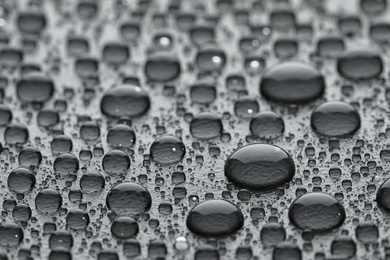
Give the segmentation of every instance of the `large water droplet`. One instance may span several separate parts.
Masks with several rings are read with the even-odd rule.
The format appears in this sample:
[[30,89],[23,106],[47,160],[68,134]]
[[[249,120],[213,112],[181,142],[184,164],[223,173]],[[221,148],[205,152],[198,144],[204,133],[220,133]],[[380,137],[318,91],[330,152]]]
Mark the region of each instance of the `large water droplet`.
[[150,153],[154,161],[161,164],[172,164],[180,162],[184,156],[186,151],[184,143],[180,139],[176,137],[167,135],[168,136],[163,136],[156,139],[153,143],[150,149]]

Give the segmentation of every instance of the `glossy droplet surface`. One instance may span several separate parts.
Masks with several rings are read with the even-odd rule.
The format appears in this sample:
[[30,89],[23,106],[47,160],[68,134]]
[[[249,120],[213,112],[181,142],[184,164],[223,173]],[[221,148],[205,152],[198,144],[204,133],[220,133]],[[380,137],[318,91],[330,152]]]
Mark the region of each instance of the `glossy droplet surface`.
[[57,212],[59,212],[58,211],[62,205],[62,198],[60,194],[56,191],[51,189],[45,189],[41,191],[40,191],[35,198],[35,203],[37,210],[43,213],[49,214],[53,214]]
[[224,51],[212,45],[205,45],[207,46],[202,46],[201,50],[198,53],[196,57],[196,62],[198,67],[200,71],[205,72],[219,72],[225,67],[226,61],[226,56]]
[[122,124],[118,124],[110,129],[107,134],[107,140],[108,144],[114,147],[129,147],[135,144],[136,136],[134,130],[129,126]]
[[32,147],[28,147],[20,151],[20,152],[18,156],[19,164],[22,166],[28,167],[31,166],[37,166],[41,163],[42,159],[42,155],[40,151],[36,148]]
[[343,137],[351,135],[355,133],[360,127],[361,121],[359,113],[350,105],[346,103],[337,101],[331,101],[322,104],[316,108],[313,112],[311,116],[311,125],[314,131],[322,135],[334,137]]
[[156,139],[151,146],[150,153],[154,161],[161,164],[171,164],[180,162],[184,156],[186,151],[184,143],[180,139],[176,137],[166,135],[168,136],[163,136]]
[[44,14],[40,12],[36,11],[24,11],[20,13],[19,12],[17,19],[17,24],[18,28],[22,33],[39,34],[46,26],[46,18]]
[[250,144],[236,151],[229,156],[225,163],[225,176],[231,181],[238,186],[246,187],[252,189],[266,189],[280,186],[291,180],[295,173],[295,166],[293,161],[289,154],[282,149],[276,146],[265,144]]
[[274,112],[270,111],[266,111],[258,113],[254,116],[250,122],[250,130],[253,135],[260,138],[271,139],[277,138],[283,134],[284,130],[284,121],[282,117]]
[[67,174],[73,174],[77,172],[79,168],[79,162],[76,156],[72,154],[68,153],[67,153],[59,155],[55,160],[53,166],[55,173],[60,174],[66,175]]
[[50,235],[49,242],[49,246],[51,250],[63,250],[67,251],[71,249],[73,245],[73,238],[71,234],[67,231],[61,230],[59,230]]
[[301,260],[302,258],[302,253],[298,246],[292,243],[288,242],[284,242],[279,244],[274,248],[272,255],[272,259],[275,260]]
[[190,211],[187,217],[186,223],[189,230],[194,233],[201,236],[212,237],[218,237],[231,235],[240,230],[244,223],[244,218],[241,211],[237,206],[230,202],[223,200],[208,200],[197,205]]
[[376,200],[379,206],[386,210],[390,211],[390,179],[385,180],[378,189],[377,191]]
[[14,223],[4,223],[0,225],[0,245],[3,246],[9,246],[14,247],[19,245],[23,239],[24,236],[23,231],[21,227]]
[[112,210],[118,214],[123,214],[130,215],[139,214],[149,210],[151,206],[152,201],[150,193],[142,186],[138,184],[126,182],[119,184],[109,191],[106,198],[106,203],[109,209]]
[[23,76],[16,86],[17,90],[17,95],[20,100],[24,102],[44,102],[50,99],[54,92],[54,84],[52,80],[45,75],[39,72],[30,72]]
[[10,123],[6,128],[4,132],[4,138],[6,143],[13,145],[18,144],[22,144],[27,142],[29,137],[29,132],[27,128],[24,124],[18,123]]
[[99,173],[85,173],[80,179],[80,186],[81,190],[85,193],[95,193],[100,191],[104,188],[105,184],[105,180],[103,176]]
[[356,238],[360,241],[366,244],[368,243],[372,243],[376,242],[379,236],[379,231],[377,225],[371,222],[361,222],[363,223],[359,223],[355,230],[356,234]]
[[337,61],[337,69],[340,75],[346,79],[355,80],[368,80],[373,79],[377,77],[382,73],[383,67],[383,63],[382,59],[377,52],[369,48],[361,48],[359,49],[349,50],[344,53]]
[[119,173],[124,173],[129,169],[130,165],[130,159],[126,153],[120,150],[112,150],[105,154],[102,161],[102,165],[104,170],[108,173],[114,174],[116,173],[121,174]]
[[296,199],[291,205],[289,211],[289,217],[291,222],[297,227],[301,229],[307,229],[315,231],[329,231],[338,227],[343,224],[346,216],[344,208],[340,203],[340,202],[333,197],[325,193],[317,192],[308,193]]
[[179,77],[181,70],[180,64],[176,57],[166,54],[157,54],[147,60],[144,68],[145,74],[149,80],[159,82],[166,82],[171,81]]
[[144,90],[137,86],[129,85],[120,85],[115,87],[108,90],[104,95],[101,101],[100,105],[102,113],[109,116],[119,117],[124,116],[137,116],[145,114],[149,110],[150,104],[150,100],[148,94]]
[[115,65],[123,64],[124,63],[129,59],[130,55],[130,51],[127,45],[123,43],[113,42],[109,43],[107,43],[103,48],[102,54],[103,58],[107,63]]
[[301,62],[293,61],[287,61],[275,65],[266,69],[263,74],[260,85],[260,91],[263,96],[271,101],[285,103],[305,103],[310,102],[322,96],[324,92],[325,86],[324,78],[319,71],[310,65]]
[[120,217],[114,221],[111,226],[111,233],[116,237],[122,239],[127,239],[133,237],[137,235],[139,231],[139,228],[137,223],[133,218],[127,217]]
[[345,256],[349,258],[354,256],[356,252],[356,244],[351,237],[347,236],[337,236],[332,242],[331,246],[331,250],[332,254],[336,255]]
[[262,242],[266,245],[276,245],[279,243],[284,241],[286,237],[286,232],[284,228],[280,224],[276,223],[267,223],[262,227],[260,235]]
[[190,131],[192,135],[193,136],[202,139],[209,139],[214,138],[220,136],[223,130],[223,128],[222,121],[219,116],[213,113],[206,112],[202,112],[197,115],[191,120],[190,125]]
[[27,169],[23,168],[17,168],[10,173],[8,177],[8,186],[11,191],[22,194],[27,193],[31,191],[35,185],[36,181],[36,179],[33,173]]
[[66,223],[69,228],[75,230],[82,230],[86,228],[89,225],[90,221],[89,214],[84,211],[80,209],[73,209],[67,214],[66,219]]

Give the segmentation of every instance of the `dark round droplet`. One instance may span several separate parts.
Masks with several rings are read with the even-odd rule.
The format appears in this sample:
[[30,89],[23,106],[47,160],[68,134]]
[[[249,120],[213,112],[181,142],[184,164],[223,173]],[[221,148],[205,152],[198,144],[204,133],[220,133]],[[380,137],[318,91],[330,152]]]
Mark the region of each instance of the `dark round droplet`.
[[14,219],[14,221],[19,223],[22,222],[26,223],[30,218],[31,216],[31,209],[28,205],[22,204],[18,204],[20,205],[15,206],[12,212],[12,215]]
[[276,245],[284,241],[286,237],[286,233],[284,227],[277,223],[268,223],[263,226],[261,230],[260,236],[262,241],[265,245]]
[[360,241],[366,244],[368,243],[372,243],[376,242],[379,236],[379,232],[378,228],[375,223],[369,222],[361,222],[363,223],[359,223],[355,230],[356,234],[356,238]]
[[287,61],[275,65],[265,70],[262,77],[260,85],[260,91],[263,96],[271,101],[285,103],[302,103],[304,104],[317,99],[323,95],[325,87],[325,82],[323,77],[319,71],[311,65],[295,61]]
[[36,148],[32,147],[28,147],[22,150],[21,150],[18,156],[18,158],[20,166],[31,167],[29,166],[34,166],[36,167],[41,163],[42,159],[42,155],[40,151]]
[[118,117],[127,116],[139,116],[145,114],[149,110],[150,106],[150,100],[148,94],[144,90],[137,86],[129,85],[120,85],[115,87],[108,90],[103,97],[101,101],[101,109],[102,113],[106,115]]
[[250,130],[253,135],[260,138],[271,139],[277,138],[283,134],[284,130],[284,121],[282,117],[274,112],[270,111],[265,111],[257,114],[253,117],[250,123]]
[[158,138],[152,144],[150,149],[150,153],[154,161],[160,164],[172,164],[180,162],[184,156],[186,151],[184,143],[178,138],[173,136],[166,135]]
[[49,256],[48,260],[72,260],[72,256],[70,252],[64,251],[51,251],[49,255]]
[[239,186],[246,187],[252,189],[263,189],[274,188],[283,185],[291,180],[295,173],[295,167],[294,162],[288,153],[276,146],[265,144],[250,144],[236,151],[226,160],[225,167],[225,176],[235,184]]
[[41,70],[40,65],[35,63],[25,63],[20,66],[20,71],[21,75],[22,75],[32,72],[40,72]]
[[196,63],[198,67],[201,72],[221,72],[221,70],[225,67],[226,61],[226,56],[223,50],[220,49],[213,45],[205,45],[207,46],[202,46],[202,47],[199,51],[196,56]]
[[36,181],[36,179],[33,173],[27,169],[23,168],[17,168],[10,173],[8,177],[8,186],[11,191],[22,194],[28,193],[34,188]]
[[378,189],[377,191],[376,200],[380,207],[381,207],[386,210],[390,211],[390,179],[385,180]]
[[345,46],[344,42],[342,38],[337,36],[329,36],[327,37],[323,37],[318,40],[317,45],[317,51],[319,55],[319,56],[332,58],[337,57],[344,51],[345,47]]
[[17,95],[19,99],[24,102],[36,102],[40,103],[44,102],[48,100],[53,96],[54,90],[54,84],[52,80],[42,73],[38,72],[32,72],[25,74],[17,84],[16,86],[17,90]]
[[298,246],[292,243],[288,242],[282,242],[275,247],[272,254],[273,260],[301,260],[302,258],[302,253]]
[[378,15],[385,11],[387,7],[387,0],[361,0],[360,3],[361,8],[365,13],[373,16]]
[[210,237],[218,237],[231,235],[240,230],[244,223],[244,219],[243,215],[241,211],[237,206],[230,202],[223,200],[208,200],[197,205],[190,211],[187,217],[186,223],[189,230],[194,233],[201,236]]
[[107,152],[104,156],[102,160],[102,165],[105,172],[113,174],[116,173],[124,173],[129,169],[130,165],[130,159],[128,155],[124,152],[120,150],[114,150]]
[[119,214],[133,215],[142,213],[149,210],[151,206],[152,200],[150,193],[142,186],[138,184],[126,182],[118,185],[111,189],[107,195],[106,199],[106,203],[109,209]]
[[212,27],[204,26],[197,26],[192,28],[191,28],[189,32],[191,41],[195,44],[195,45],[200,46],[207,43],[213,42],[215,35],[214,29]]
[[80,186],[81,190],[85,193],[93,193],[101,191],[104,188],[105,184],[105,180],[103,176],[99,173],[85,173],[80,179]]
[[344,222],[346,216],[345,211],[343,207],[338,200],[331,196],[327,194],[319,192],[314,192],[312,193],[308,193],[296,199],[291,205],[289,211],[289,217],[291,222],[296,226],[301,229],[309,229],[309,230],[322,232],[323,231],[329,231],[338,227]]
[[23,58],[23,53],[20,49],[8,47],[9,48],[5,47],[0,50],[0,62],[3,67],[14,68],[22,62]]
[[71,152],[71,151],[73,147],[72,141],[68,136],[62,135],[61,135],[54,137],[51,143],[51,149],[53,154],[56,155],[67,153]]
[[347,236],[337,236],[332,242],[331,247],[331,251],[333,255],[344,256],[348,258],[349,258],[353,257],[356,253],[356,244],[351,237]]
[[251,97],[247,96],[244,96],[235,102],[234,109],[235,114],[239,117],[246,118],[252,118],[259,110],[259,105],[256,99],[256,98]]
[[218,137],[222,134],[223,128],[222,120],[221,120],[219,116],[213,113],[205,112],[201,112],[203,113],[200,113],[191,120],[190,127],[190,131],[193,136],[197,138],[204,139],[209,139],[213,138]]
[[286,31],[294,27],[295,25],[295,15],[293,11],[285,9],[279,9],[271,12],[270,16],[270,20],[272,28],[274,29]]
[[17,20],[17,24],[18,28],[22,33],[35,34],[40,34],[42,31],[46,26],[46,20],[45,16],[42,12],[34,11],[23,11],[18,14]]
[[80,209],[73,209],[67,214],[66,221],[67,226],[71,229],[76,230],[82,230],[86,228],[89,225],[90,221],[89,214],[84,211]]
[[88,141],[94,141],[100,138],[100,127],[95,123],[91,122],[87,122],[80,127],[80,135],[83,140]]
[[89,52],[90,47],[89,44],[88,40],[85,37],[81,36],[74,36],[72,35],[68,37],[67,42],[67,50],[70,56],[79,56],[84,55]]
[[85,78],[95,76],[97,75],[99,67],[99,63],[97,59],[96,58],[88,57],[84,57],[77,59],[75,63],[75,70],[77,74],[81,77]]
[[107,63],[115,65],[123,64],[124,63],[129,59],[130,55],[130,51],[127,45],[126,45],[122,43],[115,42],[111,42],[113,43],[108,43],[104,46],[103,51],[103,58]]
[[112,251],[103,251],[99,252],[99,253],[97,257],[97,260],[119,260],[119,258],[117,253]]
[[40,191],[36,197],[35,199],[35,203],[37,210],[43,213],[48,214],[53,214],[57,212],[59,212],[58,211],[62,205],[62,198],[60,194],[56,191],[51,189],[45,189],[41,191]]
[[259,49],[260,45],[260,40],[256,37],[244,37],[240,39],[239,44],[240,50],[245,53],[254,53]]
[[360,127],[361,120],[359,114],[354,107],[346,103],[338,101],[331,101],[322,104],[316,108],[313,112],[311,116],[311,125],[314,130],[319,134],[327,136],[336,137],[343,137],[351,135],[355,133]]
[[291,39],[288,38],[284,39],[279,39],[275,41],[274,46],[274,50],[276,57],[284,59],[288,59],[293,57],[297,54],[298,50],[298,43],[295,39]]
[[7,105],[0,104],[0,126],[4,126],[8,125],[11,121],[13,117],[12,113],[10,109]]
[[341,33],[347,36],[352,36],[356,34],[361,30],[362,24],[359,17],[354,15],[346,15],[348,16],[341,17],[338,21],[338,26]]
[[175,79],[180,76],[181,70],[180,63],[176,57],[166,54],[157,54],[147,59],[144,70],[146,75],[149,80],[159,82],[166,82],[171,81]]
[[78,14],[80,18],[85,19],[85,20],[94,18],[97,15],[98,7],[97,3],[95,1],[87,0],[80,0],[77,6],[77,14]]
[[66,154],[62,154],[56,158],[53,165],[55,173],[64,175],[69,174],[73,174],[77,172],[79,168],[79,162],[76,156],[72,154],[68,153],[64,153]]
[[216,99],[216,95],[217,93],[215,85],[211,83],[207,82],[202,82],[191,86],[190,89],[190,95],[192,102],[200,104],[204,104],[206,105],[211,103]]
[[22,241],[24,236],[22,228],[18,225],[14,223],[2,223],[4,224],[0,224],[0,245],[3,246],[12,246],[10,247],[18,246]]
[[173,40],[171,35],[167,33],[160,33],[156,35],[155,34],[153,41],[156,48],[156,49],[163,50],[168,50],[172,47],[173,43]]
[[108,144],[114,147],[129,147],[135,144],[136,136],[134,131],[130,126],[123,124],[118,124],[110,129],[107,134],[107,140]]
[[14,145],[15,144],[23,144],[27,142],[29,137],[29,132],[27,128],[24,124],[18,123],[12,123],[7,126],[4,133],[4,138],[6,143]]
[[138,40],[140,33],[140,25],[137,23],[129,22],[127,22],[121,25],[119,30],[120,30],[121,37],[126,41],[134,41]]
[[196,250],[194,257],[195,260],[220,260],[219,252],[218,251],[215,247],[209,246],[202,246]]
[[56,111],[52,110],[40,110],[37,117],[37,121],[39,126],[49,128],[55,126],[59,121],[59,115]]
[[382,73],[383,69],[383,62],[381,57],[376,52],[371,49],[367,48],[361,48],[359,49],[347,50],[337,61],[337,69],[341,76],[347,79],[354,80],[368,80],[373,79],[377,77]]
[[111,233],[116,237],[122,239],[126,239],[134,237],[138,234],[139,230],[138,224],[137,223],[133,218],[127,217],[119,217],[112,223],[111,228]]
[[50,235],[49,242],[49,246],[51,250],[59,250],[68,251],[72,248],[73,244],[73,238],[71,234],[67,231],[63,230],[58,230],[60,231],[56,231]]
[[386,22],[381,22],[373,24],[370,27],[370,37],[375,41],[381,43],[388,43],[390,40],[390,24]]

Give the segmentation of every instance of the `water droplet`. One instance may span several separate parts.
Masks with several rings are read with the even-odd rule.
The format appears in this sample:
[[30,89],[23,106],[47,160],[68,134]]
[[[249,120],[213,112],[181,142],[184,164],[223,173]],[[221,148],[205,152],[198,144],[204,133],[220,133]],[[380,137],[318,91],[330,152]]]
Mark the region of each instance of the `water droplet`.
[[146,62],[144,70],[146,75],[149,80],[159,82],[166,82],[171,81],[179,77],[181,70],[180,64],[177,58],[173,56],[166,54],[159,53],[149,58]]
[[101,101],[101,110],[103,114],[110,116],[120,117],[125,116],[139,116],[145,114],[149,110],[150,106],[150,100],[148,95],[146,91],[137,86],[129,85],[120,85],[115,87],[108,90],[104,95]]
[[315,192],[311,193],[308,193],[296,199],[291,205],[289,211],[289,217],[291,222],[296,226],[301,229],[307,229],[315,231],[329,231],[338,227],[344,222],[346,216],[345,211],[343,207],[337,199],[327,194],[319,192]]
[[11,121],[13,117],[12,113],[9,107],[5,105],[1,104],[0,105],[0,126],[4,126],[8,125]]
[[285,9],[278,9],[280,10],[275,10],[271,12],[270,16],[270,20],[272,28],[275,29],[279,30],[286,31],[294,27],[295,25],[295,15],[291,10]]
[[265,245],[276,245],[284,241],[286,237],[286,233],[284,227],[277,223],[268,223],[263,226],[261,230],[260,236],[262,241]]
[[87,20],[94,18],[97,14],[98,9],[98,5],[94,1],[88,0],[80,0],[77,6],[77,14],[78,14],[80,18]]
[[275,246],[275,247],[272,254],[273,260],[300,260],[302,259],[302,255],[301,251],[298,246],[292,243],[288,242],[283,242]]
[[42,127],[49,128],[50,128],[54,126],[59,123],[59,115],[56,111],[47,109],[48,110],[43,109],[45,110],[41,110],[38,112],[37,121],[38,125]]
[[96,123],[90,122],[86,122],[88,123],[84,123],[80,128],[80,137],[86,141],[94,141],[100,138],[100,128]]
[[327,57],[332,58],[337,57],[344,51],[345,47],[345,46],[344,42],[342,38],[337,36],[326,36],[328,37],[323,37],[318,40],[317,45],[317,50],[318,54],[322,57]]
[[127,214],[132,215],[142,213],[149,210],[151,206],[152,201],[150,193],[142,186],[138,184],[126,182],[118,185],[111,189],[107,195],[106,201],[108,208],[114,211],[118,214]]
[[271,139],[277,138],[278,137],[282,135],[284,131],[284,123],[283,118],[279,115],[271,111],[265,111],[257,114],[253,117],[250,123],[250,130],[253,135],[260,138]]
[[203,45],[201,49],[199,51],[196,56],[196,63],[200,71],[205,72],[220,72],[224,67],[226,63],[226,56],[224,52],[220,49],[213,45]]
[[202,246],[196,250],[194,257],[195,260],[219,260],[220,258],[219,253],[217,249],[211,246]]
[[236,151],[226,160],[225,167],[225,176],[230,180],[237,185],[253,189],[265,189],[280,186],[291,180],[295,173],[295,166],[293,161],[289,154],[282,149],[276,146],[265,144],[251,144],[253,145],[248,145]]
[[331,247],[331,251],[333,255],[344,256],[348,258],[350,258],[354,256],[356,252],[356,244],[352,239],[351,237],[347,236],[337,236],[332,242]]
[[193,136],[197,138],[204,139],[209,139],[214,138],[220,136],[223,130],[223,125],[221,120],[217,114],[207,112],[203,112],[201,113],[200,113],[191,120],[190,127],[190,131]]
[[354,80],[369,80],[378,77],[382,73],[383,67],[383,63],[381,58],[378,53],[368,48],[360,48],[346,51],[337,61],[337,69],[341,76],[347,79]]
[[[390,210],[390,179],[385,180],[378,189],[377,191],[376,200],[379,205],[380,206],[384,209],[386,210]],[[381,154],[381,159],[382,157],[382,152]]]
[[173,136],[166,135],[158,138],[154,141],[150,149],[150,153],[154,161],[161,164],[172,164],[180,162],[184,156],[186,151],[184,143],[178,138]]
[[115,220],[114,221],[111,226],[111,233],[116,237],[120,239],[126,239],[134,237],[138,234],[139,230],[138,224],[137,223],[133,218],[127,217],[120,217]]
[[204,104],[206,105],[212,103],[216,98],[217,93],[216,90],[215,84],[214,84],[207,82],[202,82],[191,86],[190,91],[190,95],[192,102],[200,104]]
[[360,241],[366,244],[368,243],[372,243],[376,242],[379,236],[379,232],[378,228],[374,223],[370,222],[362,222],[364,223],[359,223],[355,230],[356,234],[356,238]]
[[189,212],[186,223],[189,230],[198,235],[209,237],[218,237],[231,235],[240,230],[244,223],[244,218],[241,211],[237,206],[230,202],[223,200],[209,200],[198,204]]
[[191,28],[190,33],[189,31],[191,40],[195,45],[200,46],[204,44],[210,43],[213,42],[215,35],[214,29],[210,27],[204,26],[199,26]]
[[298,43],[295,39],[283,38],[285,39],[280,39],[276,40],[274,44],[274,48],[275,56],[282,59],[288,59],[293,57],[297,54],[298,50]]
[[81,77],[85,78],[95,76],[97,75],[99,67],[99,63],[97,59],[96,58],[88,57],[81,57],[83,58],[78,58],[75,62],[75,70],[77,74]]
[[36,148],[32,147],[28,147],[22,150],[21,150],[18,156],[18,158],[20,166],[30,167],[31,166],[36,166],[36,167],[41,163],[42,159],[42,155],[40,151]]
[[301,62],[291,61],[286,61],[268,68],[264,71],[260,85],[260,93],[266,98],[276,102],[289,103],[307,103],[319,98],[323,95],[325,87],[324,79],[320,72],[312,66]]
[[189,249],[189,245],[187,239],[185,237],[181,236],[175,239],[175,245],[174,243],[175,248],[179,251],[185,251]]
[[247,118],[252,118],[259,110],[259,105],[256,99],[248,96],[244,96],[235,102],[234,109],[235,113],[238,117]]
[[134,131],[130,126],[122,124],[118,124],[110,129],[107,134],[107,140],[108,144],[114,147],[129,147],[135,144],[136,136]]
[[67,50],[70,56],[79,56],[84,55],[89,52],[90,47],[89,44],[88,40],[82,36],[69,36],[67,40]]
[[76,156],[75,155],[68,153],[67,153],[59,155],[55,160],[53,166],[55,173],[63,175],[72,174],[76,173],[78,171],[79,167],[79,162]]
[[56,191],[51,189],[44,189],[38,193],[35,199],[35,203],[37,210],[43,213],[48,214],[53,214],[57,212],[59,212],[58,211],[62,205],[62,198],[60,194]]
[[4,138],[6,143],[9,144],[13,145],[18,144],[23,144],[27,142],[29,137],[29,132],[26,126],[20,123],[12,123],[7,126],[4,133]]
[[71,151],[73,147],[72,141],[68,136],[62,135],[58,135],[60,136],[56,136],[51,142],[51,150],[53,154],[53,155],[57,155],[71,152]]
[[377,15],[385,11],[387,7],[387,0],[361,0],[360,3],[361,9],[366,13],[373,16]]
[[126,153],[120,150],[114,150],[107,152],[104,156],[102,160],[102,165],[104,170],[108,173],[113,174],[117,173],[119,174],[124,173],[129,169],[130,165],[130,159]]
[[46,26],[46,19],[45,15],[41,12],[37,11],[23,11],[18,14],[17,21],[17,26],[19,30],[23,33],[34,34],[40,34],[42,31]]
[[370,37],[375,41],[381,43],[386,43],[390,41],[390,25],[389,23],[381,22],[377,22],[379,23],[372,24],[370,27]]
[[52,96],[54,92],[54,84],[52,80],[43,74],[39,72],[31,72],[26,74],[25,74],[17,84],[16,86],[17,90],[17,95],[19,99],[24,102],[35,102],[40,103],[48,101]]
[[8,177],[8,186],[11,191],[22,194],[28,193],[34,188],[36,181],[36,179],[33,173],[27,169],[23,168],[17,168],[10,173]]
[[12,217],[13,217],[15,222],[20,223],[24,226],[27,225],[27,221],[30,219],[31,215],[31,209],[28,205],[22,204],[18,204],[20,205],[15,206],[12,212]]
[[316,108],[313,112],[311,116],[311,123],[312,127],[318,134],[335,137],[343,137],[351,135],[355,133],[360,127],[360,117],[358,112],[350,105],[346,103],[337,101],[331,101],[322,104]]
[[130,42],[138,40],[141,31],[140,26],[138,23],[130,22],[126,22],[120,26],[120,33],[122,37],[125,41],[130,41]]
[[22,241],[24,236],[23,231],[21,227],[14,223],[4,223],[0,224],[0,245],[3,246],[9,246],[14,247],[19,245]]
[[51,234],[49,240],[49,246],[51,250],[59,250],[68,251],[72,248],[73,244],[73,238],[71,234],[67,231],[63,230],[59,230]]
[[115,42],[111,42],[106,44],[103,48],[102,55],[104,60],[108,63],[113,65],[117,65],[125,63],[129,58],[130,56],[130,51],[127,45],[123,43]]
[[104,188],[105,184],[105,180],[101,174],[99,173],[85,173],[80,179],[80,186],[81,190],[85,193],[94,193],[99,192]]
[[66,221],[68,228],[75,230],[82,230],[86,228],[89,225],[90,221],[89,215],[87,213],[80,209],[73,209],[67,214]]

